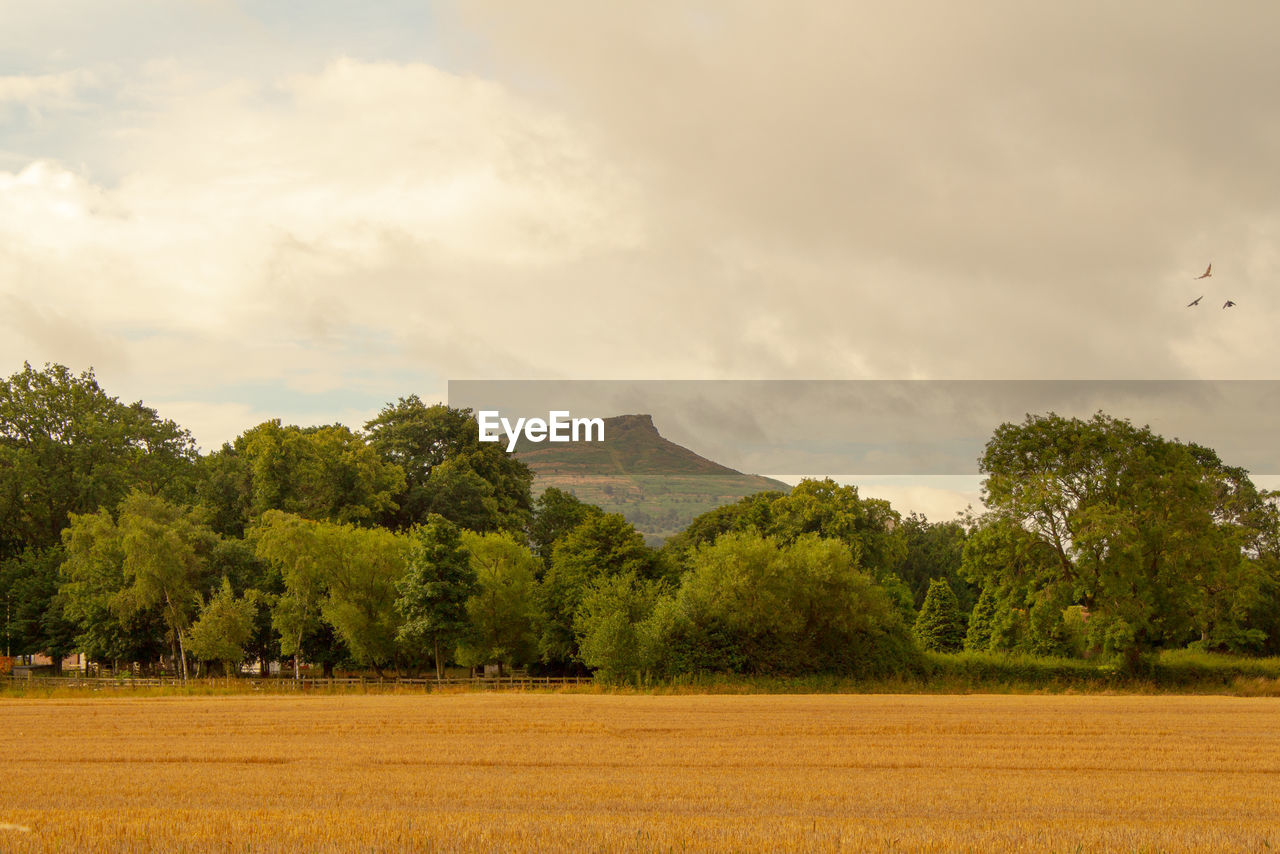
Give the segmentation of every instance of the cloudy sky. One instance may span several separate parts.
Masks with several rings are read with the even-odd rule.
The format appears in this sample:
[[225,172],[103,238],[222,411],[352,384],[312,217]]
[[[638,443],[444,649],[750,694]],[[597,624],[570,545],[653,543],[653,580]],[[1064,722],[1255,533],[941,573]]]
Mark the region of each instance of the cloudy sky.
[[[754,2],[425,2],[64,0],[46,5],[0,0],[0,371],[53,362],[95,371],[108,393],[154,406],[211,448],[264,419],[358,425],[388,401],[412,393],[442,399],[448,379],[1277,379],[1280,261],[1280,50],[1280,6],[1265,2],[904,3]],[[1212,261],[1214,277],[1192,281]]]

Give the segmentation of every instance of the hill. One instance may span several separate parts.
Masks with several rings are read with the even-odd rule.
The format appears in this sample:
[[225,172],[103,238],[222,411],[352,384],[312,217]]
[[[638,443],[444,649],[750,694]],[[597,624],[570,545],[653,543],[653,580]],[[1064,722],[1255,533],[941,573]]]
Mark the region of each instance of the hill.
[[703,512],[761,491],[790,491],[788,484],[767,477],[745,474],[707,459],[661,436],[649,414],[634,414],[606,418],[603,442],[530,443],[522,439],[514,452],[535,472],[534,490],[535,496],[551,485],[576,495],[579,499],[625,516],[654,545],[677,533]]

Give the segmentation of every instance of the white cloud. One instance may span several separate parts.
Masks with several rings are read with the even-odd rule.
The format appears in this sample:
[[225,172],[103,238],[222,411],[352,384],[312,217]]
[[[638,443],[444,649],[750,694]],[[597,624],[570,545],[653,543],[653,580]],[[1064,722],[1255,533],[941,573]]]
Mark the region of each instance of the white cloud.
[[[428,63],[340,58],[334,43],[372,44],[330,22],[291,42],[288,15],[261,20],[232,3],[165,8],[134,2],[106,17],[87,2],[71,31],[47,14],[0,14],[0,45],[31,70],[0,78],[0,105],[14,114],[77,102],[75,120],[49,109],[46,135],[23,136],[22,148],[38,152],[0,175],[0,361],[91,363],[142,397],[197,402],[238,383],[271,384],[309,395],[405,395],[450,377],[737,378],[1266,377],[1280,361],[1271,284],[1280,274],[1280,222],[1271,164],[1277,133],[1272,88],[1280,63],[1267,38],[1280,13],[1264,3],[1229,12],[1117,5],[1096,18],[1025,4],[927,4],[921,9],[659,3],[632,7],[550,0],[531,8],[467,1],[462,21],[432,20],[435,41],[474,48],[457,66],[483,69],[487,77],[447,72]],[[219,438],[228,418],[191,408],[198,435]],[[1183,308],[1206,285],[1204,309]],[[1210,259],[1215,278],[1191,283]],[[91,90],[107,93],[97,105],[79,100]]]
[[[480,358],[486,353],[523,350],[539,315],[525,305],[540,300],[531,280],[601,253],[625,251],[640,239],[642,225],[628,199],[635,191],[561,118],[523,103],[492,83],[451,75],[426,66],[358,63],[344,58],[314,75],[294,75],[273,88],[237,83],[183,94],[128,134],[128,154],[112,165],[122,176],[115,186],[101,186],[79,171],[44,160],[0,175],[0,294],[12,306],[0,355],[12,362],[88,358],[101,368],[150,375],[160,388],[173,388],[184,374],[190,386],[271,378],[311,392],[344,388],[367,376],[402,376],[424,350],[438,361],[425,369],[437,375],[472,364],[502,370]],[[553,315],[561,309],[549,301],[541,311]],[[534,352],[529,364],[549,364]]]
[[72,102],[81,91],[99,85],[100,81],[96,73],[87,69],[78,69],[54,73],[34,74],[0,75],[0,104],[19,104],[29,106],[59,106]]

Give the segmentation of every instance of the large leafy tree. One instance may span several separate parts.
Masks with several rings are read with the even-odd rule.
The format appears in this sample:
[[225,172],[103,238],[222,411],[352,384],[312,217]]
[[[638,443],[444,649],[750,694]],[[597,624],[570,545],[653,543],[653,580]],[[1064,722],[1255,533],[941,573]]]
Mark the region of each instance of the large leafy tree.
[[661,566],[654,552],[647,547],[641,535],[621,514],[590,514],[581,524],[559,540],[553,551],[552,561],[539,588],[540,601],[546,617],[541,643],[543,658],[547,663],[563,667],[578,661],[578,634],[574,628],[576,613],[589,586],[602,577],[630,574],[642,579],[655,579],[662,576]]
[[[386,667],[403,663],[397,635],[402,620],[395,607],[397,580],[406,572],[404,539],[386,530],[309,520],[279,511],[267,511],[251,532],[259,556],[280,568],[285,588],[274,607],[274,624],[280,632],[283,654],[319,660],[329,670],[338,653],[330,642],[316,643],[336,636],[356,663],[370,666],[380,673]],[[326,636],[326,626],[334,633]]]
[[126,637],[132,626],[147,625],[155,614],[162,620],[183,678],[188,674],[184,636],[197,609],[197,595],[207,581],[207,556],[216,537],[187,510],[159,497],[134,491],[120,503],[118,521],[103,509],[94,514],[74,515],[64,535],[65,559],[63,570],[66,582],[62,594],[68,614],[76,618],[86,652],[115,660],[131,658],[127,653],[137,645]]
[[138,402],[127,406],[102,390],[91,370],[75,376],[66,366],[49,365],[39,372],[26,363],[24,370],[0,382],[0,555],[16,553],[27,547],[44,548],[57,545],[72,513],[94,512],[100,507],[112,508],[133,489],[170,498],[182,497],[189,486],[197,451],[189,433]]
[[125,601],[125,590],[128,584],[124,568],[124,555],[119,531],[111,514],[103,509],[91,514],[74,515],[67,531],[59,597],[64,604],[65,615],[76,628],[76,644],[89,660],[110,664],[118,668],[121,663],[155,661],[166,649],[164,620],[158,608],[140,610]]
[[459,662],[465,665],[496,663],[500,666],[529,665],[538,659],[538,640],[541,618],[535,597],[535,575],[541,563],[527,547],[506,532],[483,534],[462,531],[462,544],[469,555],[477,583],[474,593],[465,601],[470,630],[459,648]]
[[694,518],[687,527],[663,544],[662,552],[666,560],[683,571],[689,568],[690,560],[699,546],[712,544],[720,535],[731,532],[752,531],[765,534],[775,531],[774,522],[775,504],[785,497],[785,492],[767,491],[746,496],[733,503],[714,508]]
[[372,525],[395,507],[395,496],[403,489],[404,477],[399,468],[383,460],[363,438],[341,424],[307,428],[283,424],[276,418],[256,426],[202,461],[200,499],[211,522],[222,535],[241,536],[246,527],[268,510],[279,510],[317,521]]
[[411,532],[407,573],[395,584],[400,596],[394,604],[405,620],[399,630],[400,638],[408,643],[428,643],[433,650],[437,679],[443,678],[442,646],[446,649],[464,638],[469,630],[466,602],[476,591],[477,579],[458,527],[443,517],[434,516]]
[[652,638],[658,672],[675,673],[702,670],[774,674],[829,672],[853,675],[880,675],[915,666],[918,655],[894,602],[870,575],[859,569],[849,546],[841,541],[807,533],[790,542],[748,531],[722,535],[712,544],[699,547],[691,570],[674,596],[658,602],[641,635]]
[[[1020,587],[1024,607],[1059,615],[1067,605],[1082,605],[1089,612],[1089,633],[1096,646],[1122,654],[1133,665],[1145,651],[1198,638],[1204,641],[1240,634],[1248,607],[1239,592],[1261,588],[1261,566],[1246,552],[1249,543],[1257,540],[1262,500],[1243,470],[1224,465],[1209,448],[1161,438],[1146,428],[1099,413],[1087,421],[1050,415],[1030,415],[1022,424],[1003,424],[996,430],[981,459],[985,502],[997,519],[996,534],[974,548],[989,551],[1000,542],[1014,560],[968,560],[977,580],[1011,592]],[[1040,615],[1041,632],[1052,621]]]
[[126,614],[159,607],[177,649],[181,672],[184,680],[188,674],[185,638],[197,601],[196,594],[202,585],[206,554],[212,543],[212,533],[180,508],[161,498],[134,492],[121,503],[118,524],[126,585],[121,600]]
[[523,531],[530,518],[532,473],[528,466],[505,451],[500,443],[480,443],[478,424],[469,409],[455,409],[441,404],[428,406],[417,396],[413,395],[388,405],[365,425],[370,444],[384,459],[402,469],[406,479],[395,497],[395,506],[382,515],[383,524],[403,532],[437,514],[466,529],[484,532],[498,530]]
[[49,656],[56,671],[60,670],[62,659],[76,649],[77,624],[66,612],[66,598],[58,595],[61,578],[60,569],[64,555],[61,545],[47,548],[27,548],[21,553],[6,560],[0,560],[0,589],[3,593],[4,619],[4,649],[18,656],[44,652]]
[[94,513],[101,507],[113,508],[133,489],[178,500],[187,496],[192,485],[196,451],[191,435],[140,402],[126,405],[102,390],[91,370],[77,375],[63,365],[48,365],[41,371],[26,363],[22,371],[0,381],[0,594],[21,619],[12,629],[21,653],[46,652],[57,664],[70,649],[75,626],[64,617],[57,574],[62,535],[73,514]]
[[899,515],[885,500],[861,497],[856,486],[839,484],[828,478],[823,480],[805,479],[788,493],[772,492],[759,493],[701,515],[664,547],[663,552],[669,562],[684,570],[690,569],[697,547],[713,543],[725,533],[752,531],[788,544],[807,534],[842,541],[849,547],[858,565],[873,576],[893,597],[904,618],[914,618],[912,594],[897,573],[907,554],[907,541]]
[[609,682],[637,675],[652,668],[656,651],[645,625],[661,595],[667,591],[663,582],[641,578],[629,571],[621,574],[599,577],[587,587],[574,617],[574,626],[582,662],[593,670],[596,677]]

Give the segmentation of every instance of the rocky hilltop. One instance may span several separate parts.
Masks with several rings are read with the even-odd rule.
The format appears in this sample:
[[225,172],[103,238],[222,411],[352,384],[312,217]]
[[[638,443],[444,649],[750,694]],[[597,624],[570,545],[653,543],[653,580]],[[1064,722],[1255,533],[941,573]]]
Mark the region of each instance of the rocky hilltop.
[[661,436],[649,414],[628,414],[605,419],[604,442],[532,443],[522,439],[515,452],[535,473],[534,492],[536,496],[551,485],[572,493],[582,500],[623,515],[645,535],[647,541],[657,544],[685,527],[696,516],[715,507],[761,491],[789,491],[790,487],[779,480],[743,473],[710,460]]

